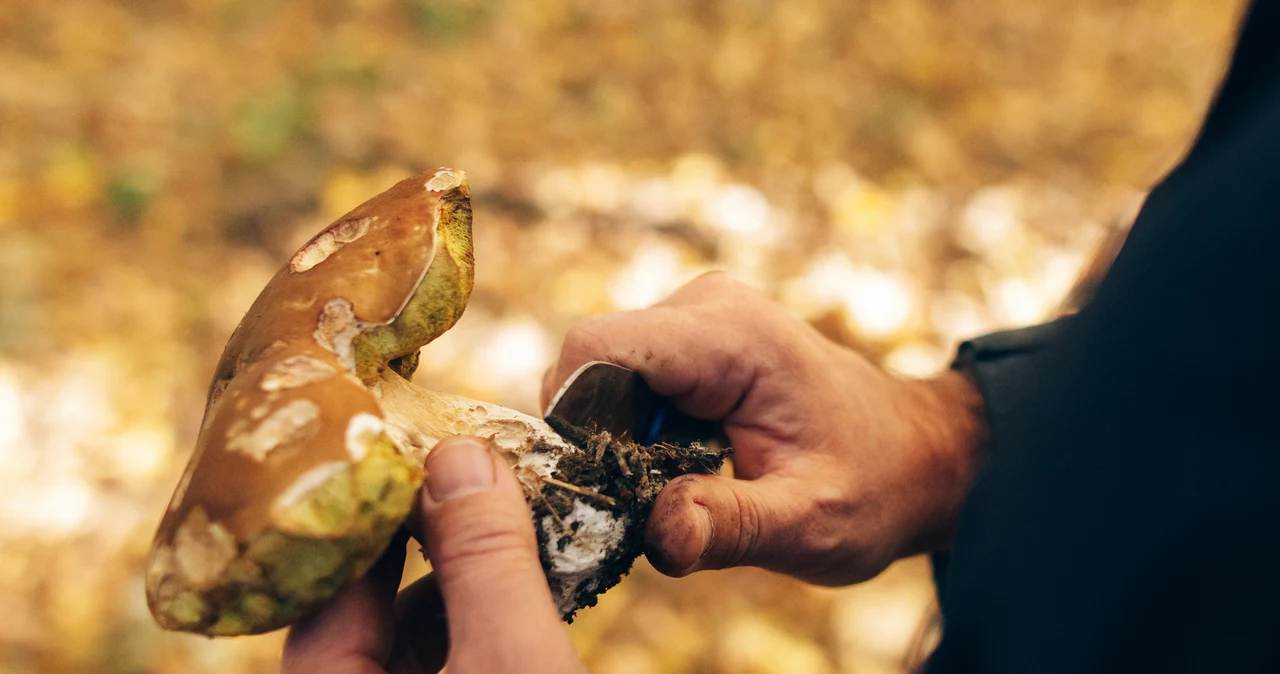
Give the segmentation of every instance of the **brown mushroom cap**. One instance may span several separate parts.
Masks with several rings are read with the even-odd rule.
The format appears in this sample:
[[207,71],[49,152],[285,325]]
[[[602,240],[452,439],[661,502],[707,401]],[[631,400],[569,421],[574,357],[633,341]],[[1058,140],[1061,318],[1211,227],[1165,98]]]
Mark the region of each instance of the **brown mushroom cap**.
[[147,585],[149,604],[158,622],[166,628],[212,634],[254,633],[274,629],[310,612],[359,575],[379,556],[404,518],[421,479],[420,464],[397,451],[385,429],[382,410],[369,388],[392,360],[410,355],[453,325],[465,307],[473,283],[469,189],[460,170],[443,169],[409,178],[352,210],[303,246],[266,286],[229,340],[214,376],[198,443],[155,537]]
[[416,350],[449,327],[460,316],[470,292],[472,273],[469,189],[462,171],[442,169],[407,179],[352,210],[307,243],[271,279],[230,338],[214,376],[213,389],[234,377],[244,366],[280,344],[316,343],[343,359],[351,370],[355,366],[348,348],[356,331],[386,326],[402,316],[420,290],[443,291],[423,282],[441,247],[466,268],[461,299],[441,308],[452,315],[438,331],[415,345],[404,345],[403,352],[386,356],[387,361]]

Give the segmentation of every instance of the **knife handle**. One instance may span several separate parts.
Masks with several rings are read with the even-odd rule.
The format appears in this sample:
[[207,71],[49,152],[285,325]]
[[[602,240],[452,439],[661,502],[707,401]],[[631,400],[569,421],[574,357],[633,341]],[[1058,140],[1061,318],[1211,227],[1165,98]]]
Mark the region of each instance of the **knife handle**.
[[669,398],[659,396],[646,414],[638,415],[636,428],[633,435],[640,440],[640,444],[647,445],[656,444],[661,439],[664,425],[671,412],[675,411],[674,406]]
[[636,423],[632,435],[640,444],[651,445],[663,442],[682,444],[700,443],[728,447],[729,445],[721,423],[694,418],[678,410],[671,399],[663,396],[652,396],[647,405],[640,406],[636,411]]

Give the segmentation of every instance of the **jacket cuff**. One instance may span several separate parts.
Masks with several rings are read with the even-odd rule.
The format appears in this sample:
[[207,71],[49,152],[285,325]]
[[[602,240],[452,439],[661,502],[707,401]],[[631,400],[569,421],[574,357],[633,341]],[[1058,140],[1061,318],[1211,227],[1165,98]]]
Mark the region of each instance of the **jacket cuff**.
[[995,419],[1012,411],[1026,392],[1026,374],[1029,363],[1052,343],[1072,317],[1064,317],[1044,324],[994,333],[965,341],[959,346],[956,358],[951,365],[952,369],[963,371],[971,376],[979,388],[989,418]]
[[[989,334],[963,342],[959,347],[951,368],[966,373],[973,379],[982,396],[991,429],[999,428],[999,419],[1013,412],[1026,391],[1027,383],[1026,374],[1032,369],[1028,366],[1055,340],[1072,319],[1068,316],[1044,324]],[[931,555],[935,585],[940,599],[944,592],[948,553],[943,551]]]

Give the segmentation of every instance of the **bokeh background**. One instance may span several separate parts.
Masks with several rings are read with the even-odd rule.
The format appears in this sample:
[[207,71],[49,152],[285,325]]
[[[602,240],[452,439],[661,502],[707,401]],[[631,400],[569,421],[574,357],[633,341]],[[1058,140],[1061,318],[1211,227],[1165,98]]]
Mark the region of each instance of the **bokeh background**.
[[[150,536],[193,445],[207,382],[223,343],[266,280],[300,243],[349,208],[415,170],[450,164],[468,170],[475,197],[477,287],[460,325],[425,351],[418,382],[535,412],[537,382],[568,325],[582,315],[645,306],[704,269],[725,268],[839,340],[909,377],[942,369],[962,337],[1052,316],[1100,241],[1124,230],[1147,189],[1184,151],[1224,69],[1242,0],[875,0],[650,0],[144,0],[31,2],[0,0],[0,672],[254,672],[274,669],[283,635],[216,641],[159,632],[145,610],[140,569]],[[924,559],[912,559],[856,589],[820,589],[754,570],[709,573],[677,582],[643,565],[570,628],[583,656],[595,672],[899,672],[930,647],[933,600]]]

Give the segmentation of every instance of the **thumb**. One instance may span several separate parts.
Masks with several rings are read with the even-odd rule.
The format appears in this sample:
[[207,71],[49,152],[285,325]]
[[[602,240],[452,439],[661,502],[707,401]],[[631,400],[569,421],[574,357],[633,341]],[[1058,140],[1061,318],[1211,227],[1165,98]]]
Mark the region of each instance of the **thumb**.
[[767,477],[749,481],[714,475],[686,475],[675,479],[662,490],[656,500],[646,530],[647,556],[656,568],[666,574],[679,577],[701,570],[718,569],[746,565],[785,571],[788,554],[794,554],[798,527],[792,525],[800,519],[787,505],[797,500],[787,494],[787,482],[781,478]]
[[566,671],[576,658],[552,599],[539,559],[531,515],[520,486],[507,464],[480,438],[459,437],[443,440],[428,456],[422,499],[427,544],[448,619],[451,646],[450,671]]

